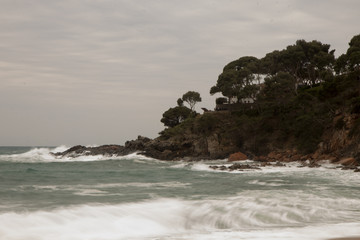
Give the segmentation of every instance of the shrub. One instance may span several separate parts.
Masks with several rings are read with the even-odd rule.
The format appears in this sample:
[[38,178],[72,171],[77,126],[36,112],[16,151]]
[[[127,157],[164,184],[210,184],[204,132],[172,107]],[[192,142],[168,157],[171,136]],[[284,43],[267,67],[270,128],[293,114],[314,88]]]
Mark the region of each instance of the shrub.
[[216,126],[218,122],[217,118],[214,116],[210,114],[203,114],[205,115],[201,115],[198,119],[197,117],[197,129],[200,133],[204,133],[206,134],[212,131]]

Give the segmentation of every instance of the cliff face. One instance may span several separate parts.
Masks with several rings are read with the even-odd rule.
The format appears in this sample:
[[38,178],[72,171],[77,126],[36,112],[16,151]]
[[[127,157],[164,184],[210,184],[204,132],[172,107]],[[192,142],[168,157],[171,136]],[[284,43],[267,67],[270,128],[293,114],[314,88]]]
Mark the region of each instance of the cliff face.
[[[239,115],[228,112],[211,112],[200,115],[194,119],[173,129],[168,129],[158,138],[149,142],[148,146],[145,150],[145,154],[157,158],[166,160],[187,159],[220,159],[227,158],[231,153],[238,152],[242,152],[251,158],[264,161],[271,160],[295,161],[302,160],[322,160],[329,159],[333,161],[338,161],[344,158],[355,158],[360,164],[360,114],[339,110],[322,126],[323,130],[312,152],[302,150],[299,146],[299,136],[285,130],[278,126],[282,124],[275,119],[257,120],[246,118],[244,121],[244,115]],[[306,138],[302,137],[304,142],[308,139],[312,139],[311,135]],[[264,120],[267,125],[262,124]],[[312,133],[311,128],[308,132]]]
[[202,159],[220,159],[227,158],[230,154],[239,150],[239,144],[237,140],[236,132],[231,132],[229,126],[232,126],[232,120],[229,113],[222,113],[211,112],[199,115],[193,119],[189,119],[185,123],[170,129],[164,131],[161,136],[151,141],[145,149],[144,153],[149,156],[160,159],[167,160],[189,159],[193,160]]
[[270,134],[266,134],[260,130],[264,127],[260,124],[253,124],[251,129],[249,125],[244,123],[241,117],[234,115],[229,112],[211,112],[200,115],[174,128],[169,129],[163,132],[161,136],[155,139],[151,139],[140,136],[135,140],[127,141],[124,146],[114,145],[107,145],[96,147],[75,146],[64,152],[54,154],[60,157],[76,157],[82,155],[105,155],[120,156],[129,154],[135,152],[139,152],[147,156],[162,160],[187,160],[191,161],[211,159],[223,159],[228,158],[230,154],[237,152],[243,152],[250,158],[261,161],[283,161],[326,160],[339,161],[345,158],[352,158],[360,164],[360,139],[358,132],[360,114],[341,113],[339,110],[332,121],[326,126],[320,142],[314,152],[304,154],[296,148],[296,137],[292,136],[283,137],[279,132],[274,131]]
[[322,141],[319,145],[317,151],[314,153],[320,157],[328,155],[338,159],[346,157],[353,157],[358,160],[360,160],[360,138],[356,133],[358,126],[357,126],[360,118],[359,114],[343,113],[338,111],[331,124],[328,128],[323,134]]

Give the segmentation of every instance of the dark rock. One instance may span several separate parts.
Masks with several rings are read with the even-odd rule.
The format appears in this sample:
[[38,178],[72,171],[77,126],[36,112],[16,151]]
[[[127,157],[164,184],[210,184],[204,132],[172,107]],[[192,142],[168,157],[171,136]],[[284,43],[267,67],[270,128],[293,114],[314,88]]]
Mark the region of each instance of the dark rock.
[[53,153],[53,155],[60,157],[76,157],[83,156],[96,155],[115,156],[119,156],[128,154],[126,150],[123,146],[117,145],[104,145],[96,147],[87,147],[79,145],[77,145],[63,152],[61,152]]
[[358,168],[355,166],[344,166],[340,169],[343,170],[355,170],[355,172]]
[[311,161],[308,166],[310,168],[316,168],[321,167],[321,165],[314,161]]
[[231,170],[238,170],[253,169],[259,170],[262,169],[256,166],[254,166],[247,164],[242,164],[236,163],[232,165],[228,168]]
[[283,167],[287,166],[286,165],[278,161],[272,166]]
[[216,170],[228,171],[232,171],[236,170],[241,171],[249,169],[258,170],[262,169],[257,166],[253,166],[248,164],[244,164],[236,163],[228,167],[224,166],[225,165],[219,166],[209,166],[209,168]]
[[227,167],[223,165],[218,168],[221,170],[227,170]]

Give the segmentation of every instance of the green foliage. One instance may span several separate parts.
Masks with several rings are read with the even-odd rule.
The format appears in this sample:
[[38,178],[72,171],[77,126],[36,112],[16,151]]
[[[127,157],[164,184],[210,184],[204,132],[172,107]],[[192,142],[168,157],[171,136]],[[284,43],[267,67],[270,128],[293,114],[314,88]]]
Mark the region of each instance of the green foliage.
[[315,151],[317,147],[321,140],[321,137],[323,133],[323,125],[319,122],[315,116],[308,114],[304,115],[302,115],[296,118],[296,120],[294,123],[294,127],[295,135],[297,138],[297,143],[298,149],[304,152],[305,153],[310,153]]
[[160,132],[159,134],[162,140],[163,139],[169,139],[169,138],[177,136],[177,137],[186,135],[187,132],[191,129],[195,118],[190,117],[190,118],[185,119],[184,121],[177,125],[176,126],[167,128]]
[[349,47],[346,53],[347,54],[343,54],[336,60],[334,70],[335,70],[337,74],[341,74],[348,73],[354,71],[360,71],[360,34],[355,36],[354,36],[349,43]]
[[349,43],[349,47],[346,54],[347,56],[349,66],[350,70],[355,70],[359,71],[360,65],[360,34],[355,36],[354,36]]
[[293,76],[297,84],[313,85],[324,80],[325,77],[327,81],[332,78],[332,72],[328,70],[334,63],[335,59],[334,54],[334,50],[330,51],[330,45],[320,43],[322,42],[316,41],[307,42],[304,40],[298,40],[294,45],[290,45],[280,51],[274,51],[266,55],[261,61],[265,69],[267,69],[267,74],[271,75],[275,75],[281,72],[285,72]]
[[184,106],[183,105],[183,101],[184,102],[180,97],[177,101],[177,105],[180,107]]
[[161,122],[165,124],[163,125],[170,127],[174,127],[179,124],[190,116],[192,112],[189,108],[181,106],[176,106],[178,107],[171,108],[164,112]]
[[270,102],[275,105],[280,106],[278,105],[283,105],[288,102],[295,96],[294,92],[295,84],[295,79],[288,73],[283,72],[279,72],[277,75],[269,77],[265,79],[265,85],[263,90],[261,94],[263,95],[263,100]]
[[261,66],[259,61],[257,58],[249,56],[245,56],[228,64],[224,67],[223,71],[219,76],[216,85],[210,89],[210,94],[220,93],[224,96],[229,98],[234,98],[236,97],[239,101],[243,98],[250,97],[255,98],[257,90],[257,87],[249,88],[248,86],[254,85],[254,82],[262,72]]
[[194,91],[189,91],[182,96],[182,100],[183,102],[187,102],[189,105],[191,110],[194,110],[195,105],[197,102],[201,102],[202,100],[199,93]]
[[197,120],[196,130],[201,133],[204,134],[210,133],[217,125],[219,121],[216,117],[211,114],[202,114]]

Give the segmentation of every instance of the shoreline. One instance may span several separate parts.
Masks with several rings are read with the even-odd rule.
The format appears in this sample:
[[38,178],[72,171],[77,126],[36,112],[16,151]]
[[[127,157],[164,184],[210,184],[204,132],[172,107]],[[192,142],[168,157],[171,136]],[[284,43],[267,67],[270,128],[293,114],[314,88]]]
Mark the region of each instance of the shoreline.
[[333,238],[327,240],[360,240],[360,236],[358,237],[351,237],[337,238]]

